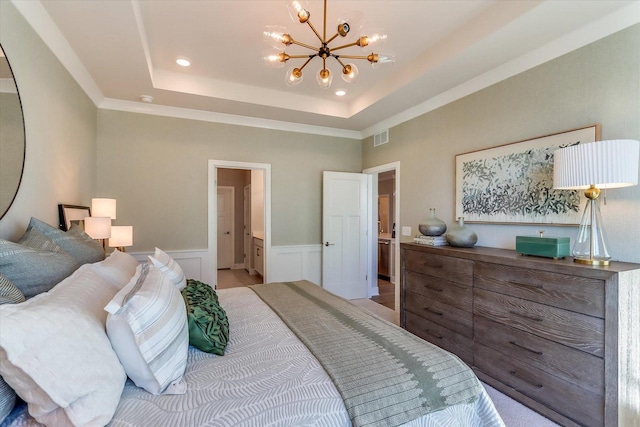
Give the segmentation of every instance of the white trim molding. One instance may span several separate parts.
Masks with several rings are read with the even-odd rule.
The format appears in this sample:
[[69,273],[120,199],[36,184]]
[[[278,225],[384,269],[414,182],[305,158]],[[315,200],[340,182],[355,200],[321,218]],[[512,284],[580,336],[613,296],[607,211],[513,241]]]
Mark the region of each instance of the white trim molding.
[[[204,249],[198,250],[187,250],[165,251],[168,255],[176,261],[184,271],[185,275],[188,279],[194,279],[209,284],[213,282],[210,276],[210,267],[208,259],[208,250]],[[148,256],[154,254],[154,252],[135,252],[130,254],[140,263],[148,262]]]
[[274,282],[281,282],[303,280],[307,280],[320,286],[322,282],[322,244],[315,245],[278,246],[271,248],[271,274],[270,279]]

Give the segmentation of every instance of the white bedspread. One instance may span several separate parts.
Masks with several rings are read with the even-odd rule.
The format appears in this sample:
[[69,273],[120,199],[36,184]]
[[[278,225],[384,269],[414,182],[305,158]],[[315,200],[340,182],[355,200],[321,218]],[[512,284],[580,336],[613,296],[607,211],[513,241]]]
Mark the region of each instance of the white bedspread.
[[[226,310],[230,324],[230,339],[225,356],[213,356],[190,347],[185,379],[188,387],[187,394],[178,396],[153,396],[128,381],[114,418],[109,425],[114,427],[151,426],[257,426],[350,426],[350,421],[339,393],[316,359],[268,306],[249,288],[217,290],[222,307]],[[487,394],[483,393],[475,403],[470,405],[458,405],[422,418],[406,425],[413,427],[430,426],[504,426]],[[14,419],[12,426],[38,426],[36,422],[26,415]]]

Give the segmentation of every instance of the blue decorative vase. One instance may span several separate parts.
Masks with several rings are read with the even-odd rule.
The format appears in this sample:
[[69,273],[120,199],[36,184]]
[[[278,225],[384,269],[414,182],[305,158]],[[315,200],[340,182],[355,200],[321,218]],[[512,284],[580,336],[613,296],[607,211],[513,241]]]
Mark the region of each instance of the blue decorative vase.
[[476,243],[478,239],[476,233],[464,226],[464,218],[459,216],[458,220],[458,224],[450,228],[445,237],[447,242],[452,246],[457,247],[473,247]]

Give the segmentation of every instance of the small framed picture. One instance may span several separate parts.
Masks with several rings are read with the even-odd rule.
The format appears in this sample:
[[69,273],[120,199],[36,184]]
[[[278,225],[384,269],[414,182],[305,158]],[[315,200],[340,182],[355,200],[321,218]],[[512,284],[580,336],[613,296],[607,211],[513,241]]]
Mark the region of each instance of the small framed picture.
[[68,231],[72,224],[76,224],[84,230],[84,218],[91,216],[90,207],[86,206],[71,205],[63,204],[58,204],[59,216],[59,228],[64,231]]

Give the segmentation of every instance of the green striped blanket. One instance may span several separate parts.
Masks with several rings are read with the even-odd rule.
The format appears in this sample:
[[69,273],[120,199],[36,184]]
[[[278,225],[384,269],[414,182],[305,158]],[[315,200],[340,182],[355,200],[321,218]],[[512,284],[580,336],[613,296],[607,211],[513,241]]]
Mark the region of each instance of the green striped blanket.
[[451,405],[475,402],[482,386],[471,370],[455,356],[390,323],[385,321],[307,281],[296,282],[253,285],[252,289],[273,309],[314,355],[334,382],[343,399],[352,422],[354,426],[396,426]]

